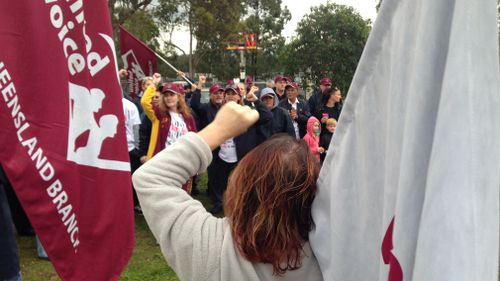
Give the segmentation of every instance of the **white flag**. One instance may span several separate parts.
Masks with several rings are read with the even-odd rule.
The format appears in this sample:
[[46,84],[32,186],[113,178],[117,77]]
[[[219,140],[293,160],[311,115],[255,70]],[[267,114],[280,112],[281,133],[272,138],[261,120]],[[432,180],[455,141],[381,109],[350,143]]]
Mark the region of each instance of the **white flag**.
[[325,280],[344,281],[402,280],[437,281],[498,281],[500,170],[500,94],[496,0],[384,0],[382,7],[359,64],[326,160],[320,174],[318,194],[313,205],[313,216],[316,226],[310,237],[312,247],[319,261]]

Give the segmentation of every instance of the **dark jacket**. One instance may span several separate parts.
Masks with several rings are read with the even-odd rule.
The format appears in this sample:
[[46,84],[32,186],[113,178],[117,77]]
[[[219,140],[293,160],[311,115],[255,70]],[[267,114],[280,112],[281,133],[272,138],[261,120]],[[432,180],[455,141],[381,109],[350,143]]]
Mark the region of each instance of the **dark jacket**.
[[197,125],[199,124],[199,131],[202,129],[214,120],[215,116],[218,111],[220,107],[211,103],[212,102],[201,104],[201,92],[198,88],[197,90],[193,92],[191,97],[190,104],[191,108],[197,116],[198,120]]
[[[257,122],[249,128],[248,128],[246,132],[234,138],[236,148],[236,152],[238,161],[239,161],[250,151],[255,147],[261,143],[265,139],[260,138],[258,132],[258,128],[262,126],[267,126],[272,121],[273,115],[269,109],[265,105],[259,101],[251,102],[245,101],[245,105],[247,105],[255,109],[259,112],[259,118]],[[218,157],[218,155],[220,148],[218,148],[213,151],[213,157]]]
[[141,117],[142,120],[142,116],[145,115],[144,112],[143,107],[142,107],[140,102],[142,97],[143,93],[142,91],[131,100],[136,106],[138,108],[139,114]]
[[320,105],[316,108],[315,112],[310,112],[320,121],[323,115],[324,114],[328,114],[328,118],[333,118],[338,121],[340,116],[343,105],[342,102],[337,102],[334,106],[330,108],[325,105]]
[[279,101],[284,100],[286,100],[287,96],[285,92],[284,92],[282,96],[279,96],[277,91],[276,87],[271,88],[273,89],[276,94],[277,98],[278,96]]
[[276,94],[273,89],[267,88],[263,88],[261,94],[261,101],[262,99],[262,95],[267,96],[272,96],[273,100],[273,107],[270,109],[273,114],[273,117],[271,122],[258,127],[259,138],[263,139],[261,142],[271,137],[272,135],[280,133],[286,133],[295,138],[295,132],[291,118],[288,112],[284,109],[278,106],[279,100]]
[[314,114],[321,103],[322,101],[322,92],[319,90],[318,89],[308,100],[308,104],[310,112]]
[[239,161],[251,150],[265,140],[259,139],[257,129],[258,127],[263,126],[270,124],[273,118],[273,114],[261,101],[257,100],[258,101],[252,102],[245,101],[245,105],[247,105],[255,109],[259,112],[259,118],[257,122],[253,125],[243,134],[234,138],[234,142],[235,142],[238,161]]
[[291,136],[295,137],[295,131],[293,125],[292,120],[289,114],[284,108],[279,107],[275,107],[270,111],[273,113],[272,128],[272,134],[282,133],[286,133],[290,135]]
[[[298,116],[297,120],[296,120],[299,126],[299,130],[300,138],[303,138],[306,133],[306,129],[307,123],[308,120],[311,115],[307,104],[303,99],[297,98],[299,102],[297,105],[297,110]],[[284,99],[280,101],[278,106],[285,109],[289,113],[292,108],[291,104],[288,101],[288,99]]]
[[144,114],[141,117],[141,123],[139,129],[139,157],[147,155],[150,140],[152,127],[152,124],[148,117]]
[[6,192],[5,188],[10,184],[1,166],[0,167],[0,238],[0,280],[10,280],[20,272],[20,266],[17,245],[13,230],[13,223]]
[[334,134],[328,131],[325,131],[324,133],[323,131],[320,137],[320,141],[319,146],[324,148],[325,149],[325,153],[322,153],[320,156],[320,160],[322,164],[326,156],[326,151],[328,151],[331,140],[333,135]]
[[[313,116],[314,116],[320,120],[322,119],[323,115],[324,114],[328,114],[328,118],[333,118],[338,121],[339,119],[342,108],[342,102],[338,102],[340,103],[336,103],[333,107],[328,107],[325,105],[319,104],[315,112],[311,112]],[[322,132],[326,131],[326,123],[321,123],[322,128]]]
[[288,112],[284,109],[280,107],[275,107],[270,110],[273,114],[272,122],[259,127],[259,133],[263,138],[264,141],[272,136],[272,135],[280,133],[285,133],[295,138],[295,132],[291,118]]

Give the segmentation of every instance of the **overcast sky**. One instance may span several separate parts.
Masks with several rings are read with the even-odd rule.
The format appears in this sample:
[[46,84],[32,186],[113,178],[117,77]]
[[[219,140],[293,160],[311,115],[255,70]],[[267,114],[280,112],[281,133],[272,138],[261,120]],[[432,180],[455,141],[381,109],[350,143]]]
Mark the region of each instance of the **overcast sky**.
[[[284,27],[283,34],[287,39],[292,36],[298,23],[303,17],[305,14],[309,13],[312,6],[318,6],[321,4],[326,4],[328,0],[309,0],[305,1],[289,0],[282,0],[282,6],[287,6],[292,15],[291,20]],[[375,8],[376,4],[376,0],[334,0],[333,2],[335,3],[353,6],[361,15],[364,19],[371,19],[373,23],[376,17],[376,12]],[[188,54],[189,49],[189,36],[186,30],[175,31],[171,40],[180,47]],[[196,44],[193,42],[193,49]]]

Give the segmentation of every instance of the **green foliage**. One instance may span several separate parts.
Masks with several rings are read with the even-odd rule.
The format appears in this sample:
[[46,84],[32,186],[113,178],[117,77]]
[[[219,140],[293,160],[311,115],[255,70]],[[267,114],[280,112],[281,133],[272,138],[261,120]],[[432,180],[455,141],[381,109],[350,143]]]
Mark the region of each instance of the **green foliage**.
[[159,49],[159,44],[157,38],[159,35],[159,30],[153,18],[152,12],[139,10],[132,15],[126,19],[123,25],[127,30],[139,39],[150,47],[155,50]]
[[[282,0],[155,0],[109,0],[109,4],[115,29],[118,23],[124,24],[127,29],[179,68],[193,75],[194,72],[211,73],[221,80],[239,77],[239,52],[226,51],[227,43],[233,41],[243,41],[243,34],[255,34],[258,50],[246,52],[247,74],[253,75],[261,79],[272,78],[278,71],[290,75],[306,72],[306,79],[315,84],[322,76],[331,76],[345,92],[348,86],[370,29],[368,21],[364,21],[352,8],[329,3],[311,9],[311,13],[302,19],[297,29],[297,35],[288,46],[281,34],[285,24],[292,18],[290,12],[286,7],[282,8]],[[179,47],[163,36],[177,30],[187,28],[197,43],[194,53],[179,55]],[[158,70],[169,77],[176,75],[160,61]]]
[[285,39],[281,34],[285,24],[291,19],[291,14],[287,7],[281,8],[281,0],[243,0],[243,10],[242,33],[255,33],[258,50],[247,53],[247,73],[259,77],[267,77],[279,71],[278,53],[285,43]]
[[212,73],[221,79],[224,79],[237,76],[239,72],[238,67],[238,59],[237,54],[225,51],[225,43],[237,32],[240,27],[239,23],[241,10],[241,2],[238,0],[219,0],[217,1],[204,1],[198,4],[194,9],[194,34],[197,40],[194,65],[198,65],[197,72],[203,72]]
[[[152,0],[140,0],[142,1],[134,0],[108,0],[108,6],[109,10],[114,34],[116,39],[117,37],[119,28],[118,27],[119,25],[124,24],[125,21],[132,16],[138,11],[145,11],[148,7],[150,3],[151,5]],[[139,25],[142,23],[138,23]]]
[[[241,11],[241,1],[237,0],[220,0],[216,1],[194,0],[183,1],[179,0],[158,0],[158,4],[155,9],[155,17],[157,18],[158,24],[162,30],[171,32],[182,27],[187,27],[190,32],[197,41],[196,51],[191,59],[188,56],[188,67],[184,68],[185,60],[175,62],[180,64],[179,68],[185,70],[189,67],[191,73],[198,72],[210,72],[219,77],[231,77],[238,72],[237,60],[234,60],[233,55],[225,53],[225,45],[222,43],[238,30]],[[171,47],[176,47],[174,43],[169,41],[163,42]]]
[[[158,27],[154,20],[154,16],[148,8],[152,1],[153,0],[109,0],[108,3],[112,25],[115,44],[117,54],[120,54],[119,35],[119,25],[122,25],[135,36],[145,43],[154,50],[158,51],[159,47],[158,37],[159,33]],[[121,64],[121,60],[118,58],[118,64]]]
[[322,77],[330,77],[334,82],[345,94],[351,82],[355,70],[370,31],[370,20],[364,20],[352,7],[329,3],[311,8],[311,12],[300,21],[296,30],[297,36],[291,43],[280,52],[280,60],[283,64],[286,74],[291,75],[304,71],[305,81],[310,81],[317,85]]
[[189,10],[190,1],[168,0],[157,0],[157,4],[154,9],[154,15],[158,23],[158,26],[164,30],[170,30],[175,29],[176,26],[186,24],[188,16]]

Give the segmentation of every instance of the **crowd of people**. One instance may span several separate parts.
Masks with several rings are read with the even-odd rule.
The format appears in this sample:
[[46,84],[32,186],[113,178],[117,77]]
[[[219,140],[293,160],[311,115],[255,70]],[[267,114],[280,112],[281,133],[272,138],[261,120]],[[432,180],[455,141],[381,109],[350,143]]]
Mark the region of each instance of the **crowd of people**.
[[[131,170],[133,174],[142,166],[153,165],[155,161],[167,166],[158,176],[145,168],[147,180],[135,180],[133,191],[135,212],[144,214],[169,263],[182,280],[209,280],[214,278],[205,274],[218,274],[228,280],[247,274],[247,279],[256,280],[263,276],[270,280],[277,276],[292,276],[292,280],[322,280],[319,269],[306,238],[313,224],[310,209],[315,192],[320,163],[324,160],[342,108],[342,98],[339,88],[333,87],[330,78],[322,78],[318,91],[305,101],[297,83],[282,75],[266,83],[266,87],[260,90],[250,78],[241,83],[212,84],[209,88],[209,102],[202,104],[201,89],[205,88],[206,78],[202,76],[188,84],[162,83],[162,75],[156,74],[141,81],[142,91],[133,96],[124,93],[122,100]],[[183,268],[188,265],[196,267],[201,265],[187,260],[192,257],[172,251],[179,245],[161,236],[161,229],[155,229],[155,225],[167,226],[163,223],[153,221],[151,215],[163,210],[152,208],[151,201],[166,199],[165,205],[180,198],[174,205],[185,200],[199,212],[185,221],[193,220],[193,226],[211,216],[197,238],[214,245],[195,245],[205,254],[222,255],[221,250],[243,265],[237,273],[227,272],[228,268],[210,265],[197,271]],[[13,221],[19,235],[34,236],[34,230],[12,191],[6,198],[9,204],[2,204],[1,213],[6,227],[11,228]],[[199,173],[206,171],[208,175],[208,194],[213,204],[210,214],[221,214],[222,210],[228,221],[216,221],[193,196],[199,194]],[[152,199],[150,179],[163,176],[180,177],[179,185],[166,197],[155,194]],[[174,207],[157,218],[173,219],[186,209]],[[38,256],[43,259],[49,259],[37,237]],[[237,251],[217,248],[229,239]],[[5,269],[17,273],[15,281],[21,278],[17,260],[12,263],[18,267]],[[168,152],[169,148],[181,150],[193,145],[198,146],[183,153]],[[8,179],[3,175],[0,180],[3,186],[10,186]],[[248,121],[250,113],[241,111],[242,109],[257,113],[252,121]],[[11,236],[1,240],[15,246]],[[128,74],[124,69],[118,73],[123,79]],[[165,159],[153,156],[166,153]],[[176,260],[187,265],[177,266]],[[189,169],[183,174],[179,169]],[[179,72],[179,76],[185,77],[185,73]],[[187,233],[180,232],[180,238]],[[9,247],[15,252],[17,247]],[[219,273],[205,271],[215,270]]]
[[[139,150],[139,155],[146,155],[146,161],[133,175],[133,181],[145,218],[167,261],[181,280],[324,280],[319,265],[309,243],[309,233],[314,226],[311,213],[321,163],[328,150],[342,107],[341,93],[328,78],[321,79],[320,88],[308,101],[301,98],[299,85],[290,79],[278,74],[273,84],[261,90],[250,79],[236,85],[228,81],[226,86],[216,83],[209,87],[209,103],[201,103],[201,90],[206,80],[203,76],[184,89],[171,83],[160,84],[156,74],[140,99],[144,112],[151,112],[151,106],[156,114],[147,114],[150,121],[160,120],[166,126],[152,127],[149,136],[168,135],[152,146],[158,148],[151,153]],[[214,207],[208,211],[188,193],[194,189],[184,188],[192,182],[191,177],[206,170],[208,175],[208,191]],[[222,220],[213,216],[223,210],[225,216]],[[191,111],[182,110],[187,104]],[[171,131],[180,132],[173,137]],[[160,97],[154,102],[153,95]],[[186,77],[181,71],[178,75]],[[192,128],[193,118],[196,126]]]
[[[240,83],[234,84],[232,80],[228,80],[225,86],[218,82],[209,87],[209,103],[201,103],[201,89],[206,87],[206,76],[200,75],[197,81],[190,80],[184,87],[178,83],[161,83],[161,75],[155,74],[151,77],[145,77],[142,81],[142,91],[133,98],[125,93],[123,98],[132,173],[142,164],[189,132],[197,132],[212,122],[222,105],[232,101],[259,111],[259,119],[242,134],[226,140],[212,152],[213,162],[207,167],[208,181],[208,194],[213,204],[212,214],[220,213],[223,209],[223,195],[228,184],[228,177],[243,157],[260,144],[277,134],[286,134],[298,140],[303,139],[317,160],[323,163],[342,108],[342,98],[340,90],[333,86],[330,78],[321,79],[319,89],[306,101],[297,83],[282,75],[277,75],[274,80],[268,81],[263,89],[258,88],[251,77]],[[199,177],[195,175],[184,182],[183,189],[194,196],[199,194]],[[137,212],[142,212],[134,190],[134,206]],[[127,74],[125,70],[121,70],[120,75],[124,79]],[[183,72],[179,72],[179,76],[189,80]],[[131,102],[135,104],[137,110],[131,110]]]

